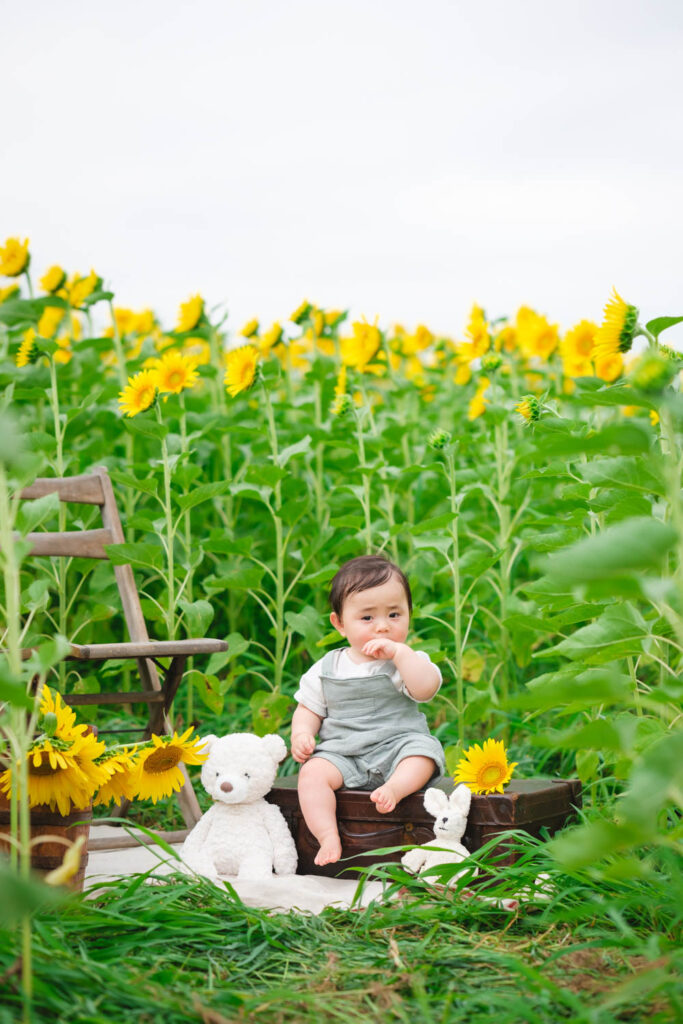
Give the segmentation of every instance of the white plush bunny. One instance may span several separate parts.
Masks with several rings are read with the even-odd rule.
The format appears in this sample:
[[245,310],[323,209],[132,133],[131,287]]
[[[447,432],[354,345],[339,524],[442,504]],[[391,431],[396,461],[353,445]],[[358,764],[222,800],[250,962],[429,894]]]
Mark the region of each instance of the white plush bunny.
[[[403,855],[401,862],[406,869],[413,873],[422,873],[436,866],[458,863],[470,856],[469,852],[460,842],[466,828],[471,799],[471,791],[464,785],[459,785],[449,797],[442,790],[435,788],[427,789],[424,796],[424,805],[426,810],[435,817],[434,828],[435,838],[428,843],[413,849]],[[450,885],[465,872],[458,872],[449,879]]]

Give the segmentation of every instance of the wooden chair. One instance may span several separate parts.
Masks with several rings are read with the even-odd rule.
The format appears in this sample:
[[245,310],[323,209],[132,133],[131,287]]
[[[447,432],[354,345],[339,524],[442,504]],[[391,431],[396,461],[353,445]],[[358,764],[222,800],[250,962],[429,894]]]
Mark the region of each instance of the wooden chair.
[[[225,652],[228,646],[225,641],[207,638],[172,641],[153,641],[149,639],[132,570],[130,565],[113,565],[130,641],[110,644],[72,644],[68,660],[103,662],[115,659],[135,659],[142,686],[141,690],[62,695],[68,705],[119,705],[141,703],[149,704],[149,721],[144,729],[125,729],[131,732],[142,731],[147,739],[151,734],[172,733],[168,713],[183,676],[186,661],[189,656]],[[21,492],[21,499],[35,499],[57,492],[60,501],[99,506],[103,528],[64,532],[40,532],[28,534],[27,539],[32,545],[31,556],[73,557],[108,560],[106,546],[125,542],[111,481],[105,467],[96,467],[91,474],[60,478],[39,478]],[[181,765],[186,781],[178,797],[186,825],[191,828],[201,815],[201,810],[185,768]],[[171,658],[167,669],[160,665],[158,658]],[[163,673],[163,680],[159,676],[159,667]]]

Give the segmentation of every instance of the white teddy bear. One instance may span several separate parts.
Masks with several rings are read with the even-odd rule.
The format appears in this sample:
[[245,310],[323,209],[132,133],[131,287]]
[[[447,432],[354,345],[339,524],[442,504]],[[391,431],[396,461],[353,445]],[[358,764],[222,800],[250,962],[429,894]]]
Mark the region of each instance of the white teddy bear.
[[[428,843],[406,852],[401,859],[403,866],[412,873],[422,873],[437,866],[458,863],[470,856],[469,852],[460,842],[466,828],[471,801],[471,791],[464,785],[459,785],[449,797],[439,788],[427,788],[424,797],[424,805],[426,810],[435,817],[434,828],[435,838]],[[453,875],[449,881],[451,885],[464,871]]]
[[261,737],[247,733],[235,733],[220,737],[211,734],[203,739],[209,755],[202,767],[201,776],[202,783],[215,802],[196,824],[186,839],[181,850],[181,858],[190,869],[215,881],[226,874],[241,879],[259,880],[272,877],[273,870],[280,875],[295,874],[297,866],[297,851],[287,824],[279,808],[265,801],[262,797],[270,790],[276,775],[279,762],[285,757],[287,750],[284,739],[274,734]]

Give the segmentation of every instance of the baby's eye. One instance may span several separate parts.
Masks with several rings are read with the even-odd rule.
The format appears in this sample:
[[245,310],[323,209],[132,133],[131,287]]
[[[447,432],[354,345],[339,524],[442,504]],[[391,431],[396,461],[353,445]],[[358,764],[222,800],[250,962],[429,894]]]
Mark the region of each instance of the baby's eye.
[[362,616],[362,621],[369,621],[371,620],[371,616],[369,615],[364,615],[366,616]]
[[390,614],[390,618],[396,618],[400,617],[400,613],[398,612],[393,612],[391,613]]

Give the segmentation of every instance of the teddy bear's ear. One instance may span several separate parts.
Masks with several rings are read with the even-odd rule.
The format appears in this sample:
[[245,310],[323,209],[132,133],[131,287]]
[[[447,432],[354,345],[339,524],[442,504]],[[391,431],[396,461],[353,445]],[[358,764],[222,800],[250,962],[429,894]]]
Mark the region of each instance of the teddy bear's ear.
[[219,738],[214,734],[210,734],[206,736],[201,738],[201,742],[203,745],[200,752],[208,755],[211,751],[212,746]]
[[278,734],[269,734],[261,738],[261,743],[264,748],[270,755],[277,764],[284,759],[287,753],[287,748],[283,739]]
[[471,802],[472,793],[466,784],[459,784],[450,796],[449,801],[450,807],[455,810],[466,816],[469,813]]
[[424,806],[428,813],[436,817],[448,808],[448,798],[442,790],[433,787],[426,790],[424,796]]

